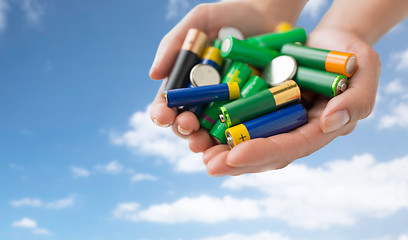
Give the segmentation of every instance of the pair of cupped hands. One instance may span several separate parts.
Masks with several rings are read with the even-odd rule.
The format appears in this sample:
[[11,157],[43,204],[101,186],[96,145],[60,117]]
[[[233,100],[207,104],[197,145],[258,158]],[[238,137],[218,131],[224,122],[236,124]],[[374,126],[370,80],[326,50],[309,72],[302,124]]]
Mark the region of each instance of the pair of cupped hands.
[[302,92],[302,97],[308,104],[308,123],[290,132],[264,138],[253,139],[242,143],[231,149],[226,145],[215,145],[207,131],[200,127],[198,120],[194,113],[188,111],[178,114],[176,109],[168,108],[165,99],[161,93],[180,50],[189,28],[196,28],[206,33],[210,39],[216,38],[220,28],[224,26],[234,26],[241,30],[246,37],[271,32],[279,22],[266,23],[261,15],[249,5],[244,3],[219,3],[213,4],[199,5],[190,11],[162,40],[158,48],[154,61],[150,70],[150,77],[155,80],[164,79],[162,84],[150,108],[150,117],[155,124],[161,127],[172,127],[174,133],[181,137],[188,138],[190,150],[194,152],[203,152],[203,161],[207,167],[207,171],[211,176],[238,175],[265,171],[283,168],[295,160],[309,155],[325,146],[337,137],[349,134],[354,130],[358,121],[367,117],[371,112],[374,106],[381,66],[378,54],[367,44],[354,34],[340,29],[332,29],[319,28],[314,30],[309,34],[306,45],[319,48],[353,53],[357,56],[358,62],[357,72],[350,78],[348,90],[332,99],[309,92]]

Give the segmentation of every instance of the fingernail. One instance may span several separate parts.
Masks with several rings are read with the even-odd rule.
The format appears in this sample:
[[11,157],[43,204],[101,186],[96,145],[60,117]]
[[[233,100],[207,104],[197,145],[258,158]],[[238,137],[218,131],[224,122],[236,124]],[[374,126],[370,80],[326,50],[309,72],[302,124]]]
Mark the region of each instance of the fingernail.
[[164,124],[160,123],[157,119],[153,119],[154,124],[160,127],[164,127],[165,128],[169,127],[173,124],[169,123],[171,124]]
[[341,110],[327,116],[324,121],[323,124],[322,129],[324,133],[328,133],[333,132],[339,129],[348,123],[350,119],[350,117],[347,111],[345,110]]
[[178,128],[179,133],[185,136],[187,136],[191,134],[192,132],[192,130],[188,130],[184,129],[179,125]]

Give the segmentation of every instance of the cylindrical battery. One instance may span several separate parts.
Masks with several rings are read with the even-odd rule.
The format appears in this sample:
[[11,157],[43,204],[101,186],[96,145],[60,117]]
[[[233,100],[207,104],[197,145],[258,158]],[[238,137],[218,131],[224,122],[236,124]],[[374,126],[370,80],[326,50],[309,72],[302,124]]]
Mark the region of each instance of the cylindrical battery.
[[296,128],[301,126],[307,122],[307,112],[305,108],[300,104],[295,104],[276,111],[259,117],[235,126],[227,129],[225,134],[226,134],[227,141],[228,145],[232,148],[242,142],[257,138],[264,138],[283,133],[288,132]]
[[221,42],[222,41],[226,38],[230,36],[231,36],[239,40],[243,40],[245,39],[243,34],[240,29],[237,28],[232,26],[225,26],[220,29],[218,33],[218,40],[219,38]]
[[214,101],[228,100],[232,100],[236,99],[240,97],[239,86],[237,82],[231,82],[233,83],[228,83],[196,87],[188,88],[176,89],[168,90],[165,96],[166,98],[168,108],[169,107],[190,106],[198,104],[206,103]]
[[280,50],[284,44],[289,43],[299,42],[303,43],[306,41],[307,35],[304,29],[304,28],[299,27],[293,29],[281,32],[274,32],[256,36],[251,37],[246,39],[247,42],[261,47],[265,47],[276,50]]
[[267,83],[271,86],[275,86],[278,85],[287,80],[293,79],[293,77],[295,74],[297,69],[297,65],[296,61],[293,57],[285,55],[283,55],[274,59],[264,68],[263,73],[263,77]]
[[[251,96],[263,90],[268,88],[268,84],[261,78],[255,75],[250,77],[243,87],[242,87],[240,92],[241,98],[243,98]],[[219,144],[225,144],[226,142],[225,131],[227,128],[225,124],[223,124],[219,119],[214,126],[211,129],[209,133],[212,138]]]
[[213,67],[209,65],[205,64],[196,64],[191,70],[190,75],[190,79],[191,83],[194,87],[218,84],[220,83],[220,75],[218,71]]
[[289,55],[295,58],[298,64],[302,66],[314,68],[344,75],[347,77],[351,77],[356,70],[357,66],[357,59],[355,54],[351,53],[332,51],[323,49],[313,48],[298,44],[288,43],[283,46],[281,50],[281,54],[285,55]]
[[225,132],[227,128],[219,119],[214,125],[209,132],[209,134],[212,138],[215,143],[220,144],[226,144],[226,139]]
[[263,68],[269,63],[276,57],[280,55],[277,51],[271,49],[258,46],[242,40],[238,40],[233,37],[228,37],[222,41],[221,50],[221,55],[225,58],[229,58],[235,61],[239,61],[247,63],[256,67]]
[[[241,89],[253,71],[245,64],[241,62],[235,61],[231,66],[227,74],[223,77],[222,83],[228,83],[237,82]],[[219,111],[219,107],[229,102],[230,101],[225,101],[213,102],[209,103],[199,118],[199,122],[201,126],[208,130],[210,130],[215,123],[218,119]]]
[[296,81],[300,88],[309,90],[325,96],[333,97],[338,95],[345,91],[348,87],[348,80],[346,76],[340,74],[328,72],[311,68],[303,67],[299,66],[295,75],[294,80]]
[[300,101],[301,95],[298,85],[292,79],[279,85],[262,91],[252,96],[228,103],[220,107],[220,120],[228,127],[230,127],[271,112],[283,107]]
[[163,91],[163,96],[167,90],[171,89],[184,88],[188,86],[190,81],[189,76],[191,70],[199,61],[208,39],[207,35],[203,32],[195,28],[191,28],[188,32],[185,39],[181,49],[175,62],[171,72],[168,78],[168,81]]
[[221,56],[220,49],[217,48],[212,46],[210,46],[206,48],[202,57],[201,64],[205,64],[210,65],[216,69],[218,71],[220,71],[221,68],[223,63],[223,57]]
[[256,75],[254,75],[250,77],[243,87],[242,87],[240,92],[241,98],[244,98],[249,97],[256,94],[257,93],[268,88],[268,84],[265,81],[265,80],[260,77]]

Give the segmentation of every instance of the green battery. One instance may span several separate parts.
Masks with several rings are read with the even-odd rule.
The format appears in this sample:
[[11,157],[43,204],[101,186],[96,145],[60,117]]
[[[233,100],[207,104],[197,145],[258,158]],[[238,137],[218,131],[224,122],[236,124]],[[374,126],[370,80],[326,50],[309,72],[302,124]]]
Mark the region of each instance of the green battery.
[[348,78],[345,76],[340,74],[328,72],[320,70],[304,67],[299,66],[296,74],[293,79],[296,81],[300,88],[309,90],[325,96],[333,97],[338,95],[345,91],[348,87]]
[[[248,80],[242,88],[240,92],[241,98],[249,97],[256,94],[257,93],[268,88],[269,86],[261,77],[254,75],[253,74]],[[209,133],[217,144],[226,144],[226,137],[225,132],[227,128],[228,127],[224,124],[219,120],[218,120],[214,126],[211,129]]]
[[305,28],[297,27],[299,28],[294,28],[290,30],[281,32],[275,32],[254,36],[246,39],[247,42],[253,44],[257,45],[261,47],[265,47],[270,48],[276,50],[280,50],[284,44],[289,43],[293,43],[297,42],[304,43],[306,42],[307,35],[305,30],[303,29]]
[[225,132],[227,129],[227,127],[219,120],[217,120],[217,121],[211,129],[209,133],[209,134],[212,138],[217,144],[226,144],[227,142]]
[[233,60],[244,62],[250,65],[261,68],[265,67],[269,63],[277,57],[281,55],[276,51],[268,48],[260,47],[254,44],[252,44],[243,40],[239,40],[231,36],[224,39],[221,44],[221,55],[225,58],[229,58]]
[[230,127],[269,113],[288,105],[299,102],[301,97],[300,89],[294,80],[289,80],[279,85],[262,91],[254,95],[231,102],[220,107],[220,120],[228,127]]
[[308,47],[300,44],[287,43],[282,47],[281,52],[282,55],[289,55],[295,58],[298,64],[302,66],[323,70],[344,75],[347,77],[351,77],[356,70],[357,66],[357,59],[355,54],[351,53],[341,52],[322,49]]
[[[230,83],[237,82],[241,89],[252,73],[252,71],[247,64],[241,62],[235,61],[231,66],[227,74],[223,78],[221,83]],[[208,130],[210,130],[215,123],[218,119],[219,111],[219,107],[229,102],[228,100],[224,100],[226,101],[211,102],[207,105],[205,109],[199,118],[199,122],[201,126]]]

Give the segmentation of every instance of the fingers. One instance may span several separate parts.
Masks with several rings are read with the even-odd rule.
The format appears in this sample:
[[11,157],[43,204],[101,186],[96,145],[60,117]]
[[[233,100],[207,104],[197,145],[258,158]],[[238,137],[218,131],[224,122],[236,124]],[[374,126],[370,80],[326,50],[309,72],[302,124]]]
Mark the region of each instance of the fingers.
[[202,128],[196,132],[190,135],[189,140],[189,146],[191,151],[196,153],[203,152],[213,146],[214,146],[214,143],[208,133],[208,131]]
[[150,116],[153,122],[157,125],[161,127],[168,127],[172,126],[174,131],[180,136],[183,137],[190,135],[194,132],[198,131],[199,127],[199,123],[195,115],[191,112],[187,111],[182,113],[178,115],[176,108],[171,108],[167,107],[167,103],[165,99],[162,95],[162,91],[167,81],[165,80],[162,84],[151,106],[150,111]]
[[150,111],[150,116],[152,121],[157,125],[161,127],[168,127],[172,126],[175,120],[177,115],[177,111],[175,109],[169,108],[168,109],[167,104],[165,99],[162,95],[162,92],[167,81],[163,81],[159,90],[151,106]]
[[186,137],[197,131],[200,127],[198,120],[194,113],[188,111],[184,111],[186,112],[183,112],[177,116],[173,125],[173,130],[178,136],[182,137]]
[[374,106],[381,66],[380,61],[377,53],[370,47],[361,43],[354,46],[351,50],[357,55],[358,63],[358,68],[355,74],[349,79],[349,88],[343,93],[330,100],[320,119],[320,126],[324,133],[329,133],[335,131],[343,127],[349,123],[354,123],[369,116]]
[[230,148],[226,145],[217,145],[215,146],[210,148],[204,152],[203,157],[203,162],[207,165],[210,160],[211,160],[217,155],[222,152],[230,150],[228,149]]

